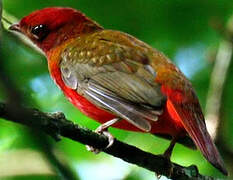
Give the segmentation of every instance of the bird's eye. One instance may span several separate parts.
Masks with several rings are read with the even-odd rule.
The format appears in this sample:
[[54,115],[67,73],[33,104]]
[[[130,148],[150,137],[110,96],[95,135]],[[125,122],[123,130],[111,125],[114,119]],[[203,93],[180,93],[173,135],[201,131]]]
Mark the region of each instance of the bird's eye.
[[40,24],[42,25],[39,25],[32,27],[31,32],[33,36],[34,37],[38,40],[42,40],[48,35],[49,31],[46,25]]

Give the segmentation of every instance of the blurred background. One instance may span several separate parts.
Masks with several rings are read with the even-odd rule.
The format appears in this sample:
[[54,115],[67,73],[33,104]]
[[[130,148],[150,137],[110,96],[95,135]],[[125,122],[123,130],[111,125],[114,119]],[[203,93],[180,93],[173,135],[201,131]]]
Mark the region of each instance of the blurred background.
[[[233,179],[233,68],[232,57],[233,23],[233,1],[225,0],[169,0],[165,1],[159,0],[120,0],[116,1],[104,0],[41,0],[34,1],[30,0],[2,0],[4,17],[14,22],[35,10],[50,6],[59,6],[72,7],[80,10],[106,28],[124,31],[142,40],[166,54],[184,73],[191,81],[196,91],[206,116],[209,130],[217,145],[231,175],[228,179]],[[87,151],[84,145],[64,138],[59,143],[45,135],[23,126],[0,119],[0,179],[14,179],[32,180],[39,179],[100,180],[155,180],[155,175],[151,172],[102,153],[96,155]],[[2,30],[0,53],[1,69],[8,83],[20,91],[23,105],[37,108],[45,112],[53,112],[60,111],[64,112],[67,118],[83,126],[94,130],[99,124],[83,115],[66,100],[62,93],[55,85],[50,78],[45,57],[26,44],[6,30]],[[110,132],[118,139],[155,154],[163,153],[169,144],[169,141],[146,134],[131,132],[110,128]],[[172,155],[172,161],[185,166],[196,164],[202,174],[225,178],[204,159],[198,151],[194,151],[177,144]],[[4,102],[10,97],[7,97],[6,83],[0,81],[0,101]],[[4,22],[4,27],[8,26]]]

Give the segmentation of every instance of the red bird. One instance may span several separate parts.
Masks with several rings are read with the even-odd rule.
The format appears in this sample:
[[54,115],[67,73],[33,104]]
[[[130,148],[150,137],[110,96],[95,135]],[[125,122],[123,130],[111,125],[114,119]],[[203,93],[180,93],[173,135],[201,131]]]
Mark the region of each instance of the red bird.
[[227,175],[227,171],[221,158],[207,130],[202,111],[196,95],[190,83],[176,66],[164,55],[157,50],[132,36],[122,32],[111,30],[107,30],[78,11],[70,8],[51,7],[36,11],[25,17],[17,24],[11,26],[10,29],[18,31],[24,34],[34,43],[43,50],[47,57],[50,73],[56,83],[72,103],[81,111],[89,117],[103,124],[98,129],[99,132],[106,132],[108,127],[111,126],[126,130],[146,132],[172,139],[171,144],[165,152],[165,156],[170,157],[173,148],[176,142],[180,142],[188,146],[187,141],[190,137],[195,144],[210,163],[224,174]]

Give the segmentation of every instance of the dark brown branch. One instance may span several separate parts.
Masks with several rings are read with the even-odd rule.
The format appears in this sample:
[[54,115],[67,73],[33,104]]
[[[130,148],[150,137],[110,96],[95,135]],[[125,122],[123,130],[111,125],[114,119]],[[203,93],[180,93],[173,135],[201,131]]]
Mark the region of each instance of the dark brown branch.
[[35,128],[42,131],[59,141],[61,136],[71,139],[78,142],[92,146],[96,148],[101,149],[106,153],[119,158],[129,163],[135,164],[139,166],[162,175],[169,176],[173,179],[181,180],[186,179],[209,180],[214,180],[214,178],[204,176],[198,173],[196,166],[183,167],[177,164],[173,163],[169,163],[167,159],[161,156],[152,154],[141,150],[133,146],[124,143],[117,140],[115,140],[113,145],[109,149],[104,149],[108,143],[108,141],[106,137],[102,135],[99,135],[92,131],[81,127],[66,119],[63,113],[53,113],[55,114],[44,113],[35,109],[31,109],[27,108],[17,107],[3,103],[0,103],[0,118],[1,118]]

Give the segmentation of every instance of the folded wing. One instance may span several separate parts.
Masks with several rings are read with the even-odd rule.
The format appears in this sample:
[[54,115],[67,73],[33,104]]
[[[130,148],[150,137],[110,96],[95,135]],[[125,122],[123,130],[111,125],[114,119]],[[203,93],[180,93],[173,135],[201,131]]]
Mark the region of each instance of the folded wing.
[[[156,73],[150,65],[144,63],[147,57],[141,50],[136,51],[127,46],[114,43],[101,39],[98,45],[104,49],[98,54],[94,56],[96,48],[91,47],[80,48],[76,43],[62,54],[62,59],[60,65],[63,80],[67,86],[73,89],[76,89],[78,93],[82,95],[92,103],[126,120],[138,128],[144,131],[150,131],[152,121],[157,121],[158,117],[157,116],[161,114],[163,105],[166,99],[162,94],[160,89],[160,85],[155,82]],[[80,56],[79,53],[81,53],[82,57]],[[92,48],[92,51],[88,49]]]

